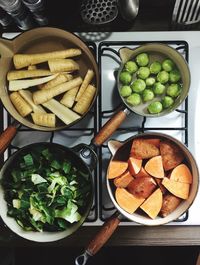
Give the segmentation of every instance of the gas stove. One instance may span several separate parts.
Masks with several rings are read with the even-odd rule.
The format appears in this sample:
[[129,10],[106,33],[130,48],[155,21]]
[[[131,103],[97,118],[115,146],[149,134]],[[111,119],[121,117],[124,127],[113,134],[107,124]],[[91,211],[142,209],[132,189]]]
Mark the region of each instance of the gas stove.
[[[108,32],[77,33],[88,45],[96,55],[101,76],[101,91],[91,112],[80,122],[76,125],[68,129],[53,133],[34,131],[24,127],[21,127],[11,145],[4,155],[4,160],[14,151],[23,146],[34,142],[45,141],[51,141],[71,147],[81,143],[89,144],[91,140],[101,127],[115,112],[120,106],[120,97],[116,92],[116,79],[115,74],[119,66],[120,61],[116,53],[121,47],[127,47],[134,48],[144,43],[157,42],[162,42],[178,50],[188,62],[191,72],[191,85],[188,97],[179,109],[165,116],[157,118],[145,118],[136,114],[131,113],[126,120],[114,134],[111,138],[122,141],[138,133],[148,131],[154,131],[168,134],[176,138],[188,146],[189,149],[197,160],[197,164],[200,165],[200,132],[200,124],[197,119],[200,112],[200,80],[198,70],[200,66],[200,34],[198,31],[190,32],[183,31],[179,32],[122,32],[106,33]],[[95,192],[93,203],[90,213],[84,225],[100,226],[107,218],[113,214],[116,210],[110,199],[106,189],[105,178],[108,163],[111,156],[106,143],[101,147],[96,150],[99,157],[99,162],[96,169],[93,173]],[[187,212],[177,220],[166,225],[200,225],[199,205],[200,203],[200,192],[199,192],[194,203]],[[3,110],[3,126],[5,129],[12,120],[5,110]],[[122,226],[133,226],[138,224],[129,221],[125,219],[119,224]],[[2,36],[8,38],[13,38],[17,33],[7,33]]]

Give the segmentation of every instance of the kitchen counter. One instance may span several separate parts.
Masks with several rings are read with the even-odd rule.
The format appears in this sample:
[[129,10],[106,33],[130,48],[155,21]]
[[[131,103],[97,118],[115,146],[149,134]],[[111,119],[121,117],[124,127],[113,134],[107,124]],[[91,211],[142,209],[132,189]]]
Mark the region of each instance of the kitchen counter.
[[[159,227],[118,227],[117,230],[109,240],[106,245],[109,246],[200,246],[200,226],[181,226],[177,227],[173,226],[161,226]],[[89,227],[83,226],[72,235],[62,240],[51,243],[37,243],[26,240],[14,235],[13,233],[8,233],[8,229],[0,228],[0,246],[18,247],[23,246],[54,246],[85,247],[93,237],[99,230],[99,227]]]
[[[169,40],[184,40],[188,42],[190,55],[189,60],[189,65],[193,65],[191,75],[191,86],[189,98],[189,114],[193,116],[189,120],[188,132],[190,136],[188,146],[191,151],[197,160],[198,165],[200,165],[200,141],[199,137],[200,133],[200,124],[194,121],[198,120],[198,114],[200,111],[199,97],[200,89],[199,68],[200,62],[200,32],[196,31],[191,32],[183,31],[178,32],[151,32],[112,32],[109,34],[102,34],[104,40],[111,40],[113,41],[121,39],[125,40],[150,41],[160,41]],[[168,246],[180,246],[184,245],[188,246],[195,245],[200,245],[200,226],[199,213],[200,193],[191,208],[191,213],[196,216],[190,224],[184,222],[180,225],[167,225],[156,227],[146,227],[138,225],[131,226],[131,225],[126,226],[124,225],[119,226],[117,230],[107,244],[110,246],[129,246],[133,245],[140,246],[149,245],[154,246],[159,245]],[[1,223],[0,228],[0,245],[7,246],[30,246],[34,245],[65,246],[79,246],[84,247],[99,229],[102,224],[101,221],[97,226],[86,225],[82,226],[78,231],[69,237],[58,242],[41,244],[28,241],[18,237],[11,232]],[[91,34],[85,33],[87,34],[79,34],[85,39],[91,38]],[[99,32],[97,35],[101,35]]]
[[[109,23],[102,25],[90,25],[83,22],[80,15],[80,5],[83,0],[75,0],[71,1],[69,7],[68,5],[66,9],[66,0],[61,0],[53,1],[44,0],[45,6],[45,15],[48,19],[48,26],[61,28],[65,30],[73,32],[106,31],[112,32],[129,31],[154,31],[187,30],[189,31],[194,30],[200,30],[200,23],[188,26],[174,26],[172,23],[172,16],[175,0],[156,0],[152,1],[146,0],[139,0],[139,9],[137,17],[132,21],[127,21],[121,18],[120,12],[115,20]],[[20,30],[14,23],[6,28],[0,28],[1,33],[8,32],[16,32]],[[34,26],[35,27],[39,26],[36,22]]]

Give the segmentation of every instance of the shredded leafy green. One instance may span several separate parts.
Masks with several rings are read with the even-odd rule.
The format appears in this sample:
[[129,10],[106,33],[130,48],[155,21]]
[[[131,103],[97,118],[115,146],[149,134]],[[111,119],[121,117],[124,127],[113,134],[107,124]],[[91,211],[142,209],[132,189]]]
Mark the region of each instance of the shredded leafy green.
[[66,155],[61,152],[55,154],[54,150],[50,150],[46,147],[35,147],[20,156],[14,167],[8,170],[8,172],[3,179],[2,183],[5,193],[5,199],[8,205],[8,216],[15,218],[16,222],[24,229],[28,231],[61,231],[67,229],[72,223],[80,221],[84,214],[91,196],[91,183],[89,175],[87,171],[81,170],[78,169],[79,165],[75,166]]

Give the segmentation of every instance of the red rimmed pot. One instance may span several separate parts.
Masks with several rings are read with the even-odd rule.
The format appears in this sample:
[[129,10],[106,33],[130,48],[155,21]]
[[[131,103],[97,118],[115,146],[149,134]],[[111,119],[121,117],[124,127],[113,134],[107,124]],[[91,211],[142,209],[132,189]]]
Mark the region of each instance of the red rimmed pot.
[[120,207],[115,198],[115,191],[116,187],[114,186],[113,181],[106,178],[106,184],[107,190],[112,201],[117,211],[110,219],[105,222],[100,230],[94,238],[90,242],[86,248],[84,253],[76,258],[76,265],[82,265],[86,264],[88,258],[95,255],[107,241],[112,235],[118,226],[123,216],[129,220],[145,226],[154,226],[163,225],[170,222],[174,221],[189,209],[196,197],[199,185],[199,172],[197,164],[193,156],[187,147],[182,143],[176,139],[168,135],[160,133],[144,133],[142,134],[138,134],[130,138],[123,142],[120,142],[115,140],[111,140],[107,143],[112,155],[110,162],[115,161],[126,161],[130,155],[131,146],[134,139],[151,138],[158,138],[162,141],[164,140],[169,141],[176,145],[181,151],[184,155],[184,161],[190,169],[193,177],[193,181],[191,185],[188,199],[182,201],[177,208],[165,217],[158,216],[154,219],[152,219],[146,215],[146,216],[137,211],[131,214],[126,211]]
[[[89,213],[91,209],[93,201],[94,195],[94,186],[92,173],[96,167],[97,161],[98,159],[96,154],[93,149],[89,146],[85,144],[80,144],[71,148],[66,147],[56,143],[42,142],[28,145],[23,147],[14,153],[5,161],[3,166],[0,171],[0,205],[1,203],[0,211],[0,215],[6,226],[19,236],[28,240],[38,242],[51,242],[55,241],[60,240],[67,237],[78,230],[81,225],[83,224]],[[19,160],[21,156],[37,149],[38,148],[43,148],[48,149],[52,152],[66,157],[72,164],[74,166],[88,176],[88,182],[90,187],[90,191],[85,199],[86,203],[82,210],[81,219],[77,222],[72,223],[68,228],[63,231],[45,231],[41,232],[35,231],[26,231],[18,224],[14,218],[7,215],[8,207],[7,202],[5,198],[5,191],[3,185],[2,180],[10,174],[11,170],[15,167]]]
[[[35,130],[46,131],[55,131],[70,127],[76,124],[86,116],[91,109],[95,101],[99,91],[99,76],[97,64],[93,54],[88,46],[78,37],[74,34],[61,29],[48,27],[43,27],[30,30],[23,33],[11,40],[7,40],[2,38],[0,40],[0,52],[1,56],[0,61],[1,76],[0,81],[0,98],[5,108],[12,117],[13,117],[14,121],[0,136],[0,153],[2,153],[7,147],[16,134],[19,126],[22,125]],[[17,53],[28,53],[32,54],[66,49],[69,48],[79,48],[82,52],[81,56],[78,56],[76,59],[80,67],[79,73],[82,78],[84,77],[88,69],[93,69],[94,73],[94,83],[97,89],[89,108],[85,114],[81,116],[81,118],[68,125],[58,121],[55,128],[40,126],[33,123],[31,119],[23,118],[17,111],[11,102],[8,90],[7,75],[8,71],[14,69],[13,62],[13,55]]]

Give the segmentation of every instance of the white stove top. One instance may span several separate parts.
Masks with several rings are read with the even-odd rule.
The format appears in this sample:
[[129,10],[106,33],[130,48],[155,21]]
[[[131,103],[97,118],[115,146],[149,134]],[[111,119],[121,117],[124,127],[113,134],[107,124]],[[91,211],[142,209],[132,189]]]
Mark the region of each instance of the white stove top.
[[[198,113],[200,113],[200,77],[199,73],[200,65],[200,32],[196,31],[183,31],[179,32],[126,32],[104,33],[82,33],[77,35],[89,41],[95,41],[97,45],[102,41],[145,41],[149,42],[154,41],[186,41],[189,46],[189,65],[191,72],[191,85],[188,100],[188,140],[188,147],[196,159],[199,166],[200,164],[200,123],[198,120]],[[187,220],[183,222],[173,222],[167,225],[200,225],[200,216],[199,212],[200,198],[200,190],[195,201],[189,211],[189,215]],[[106,67],[103,70],[102,75],[104,79],[102,81],[102,90],[107,83],[111,84],[114,80],[113,75],[113,68],[109,69],[110,65],[105,62]],[[165,117],[165,121],[169,123],[170,121],[170,127],[177,127],[182,125],[182,119],[179,118],[179,114],[174,112],[175,113],[170,114]],[[157,126],[156,123],[163,123],[163,118],[151,119],[151,125],[148,120],[146,125],[152,127]],[[164,132],[172,135],[180,140],[184,141],[182,134],[176,134],[176,132],[170,131]],[[94,223],[90,222],[84,224],[86,225],[101,225],[102,221],[98,218]],[[6,33],[2,37],[11,38],[18,34]],[[43,140],[44,135],[39,136],[37,133],[36,141],[40,141]],[[129,134],[122,134],[120,140],[123,140],[129,137]],[[135,223],[129,222],[122,222],[121,225],[136,225]],[[72,138],[72,145],[76,144],[77,136],[75,141]],[[87,143],[86,138],[80,141]],[[122,126],[126,126],[126,121]],[[107,196],[104,192],[102,196]],[[20,140],[19,136],[16,141]],[[106,101],[101,105],[106,104]],[[140,122],[139,119],[135,122]],[[62,141],[59,138],[58,141]],[[106,152],[104,154],[106,157]],[[22,135],[21,139],[23,139]]]

